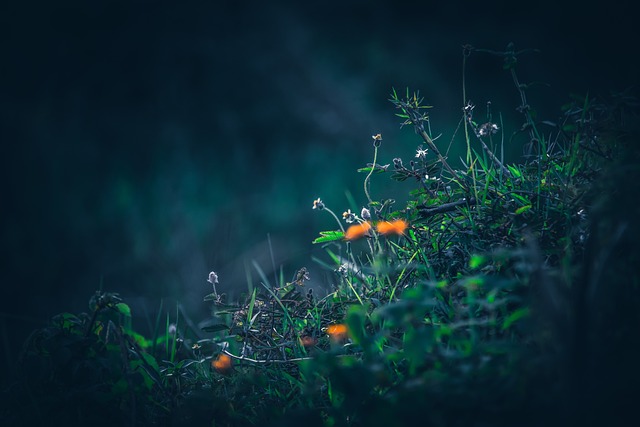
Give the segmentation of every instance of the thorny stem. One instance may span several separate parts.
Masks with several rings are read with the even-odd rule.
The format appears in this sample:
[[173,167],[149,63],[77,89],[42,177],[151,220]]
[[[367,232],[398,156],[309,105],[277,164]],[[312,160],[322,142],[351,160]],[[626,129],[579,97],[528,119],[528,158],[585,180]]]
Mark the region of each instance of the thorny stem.
[[514,68],[511,68],[510,72],[514,83],[519,93],[521,100],[521,107],[525,116],[525,120],[530,127],[529,130],[529,134],[531,139],[535,139],[534,128],[535,130],[534,123],[528,111],[529,106],[526,99],[526,95],[523,89],[523,87],[520,83],[518,79]]

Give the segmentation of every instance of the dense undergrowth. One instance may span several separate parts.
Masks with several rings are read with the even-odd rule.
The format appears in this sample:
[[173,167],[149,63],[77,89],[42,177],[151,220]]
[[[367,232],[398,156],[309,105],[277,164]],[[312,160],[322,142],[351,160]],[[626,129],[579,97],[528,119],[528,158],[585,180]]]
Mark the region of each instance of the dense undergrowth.
[[[321,425],[325,426],[430,425],[438,426],[613,425],[631,415],[639,392],[640,306],[638,234],[640,161],[637,148],[638,101],[628,94],[617,94],[606,100],[575,96],[564,106],[559,120],[541,120],[527,101],[528,84],[519,83],[516,67],[519,54],[511,44],[504,53],[464,47],[464,61],[473,55],[488,54],[503,58],[504,70],[514,82],[524,125],[510,136],[504,133],[499,119],[478,112],[466,95],[460,124],[447,143],[432,137],[427,107],[417,93],[392,91],[391,101],[405,126],[416,133],[416,157],[382,165],[377,162],[378,152],[393,148],[379,134],[372,138],[373,162],[363,168],[362,211],[337,215],[318,198],[312,208],[335,217],[337,229],[322,231],[315,242],[327,252],[320,262],[335,273],[334,287],[321,297],[304,287],[309,275],[303,266],[286,281],[284,272],[270,279],[254,264],[260,279],[236,302],[216,292],[217,274],[208,277],[214,291],[203,299],[212,305],[212,317],[199,326],[211,337],[199,340],[188,338],[191,325],[175,313],[157,320],[154,337],[143,337],[132,328],[129,307],[116,294],[99,292],[92,298],[88,314],[61,313],[46,327],[35,331],[25,343],[15,380],[3,391],[2,419],[9,425]],[[392,200],[375,200],[370,178],[376,173],[416,183],[407,205],[399,206]],[[522,163],[504,164],[500,148],[519,139],[527,141]],[[466,158],[453,162],[446,155],[448,144],[466,144]]]

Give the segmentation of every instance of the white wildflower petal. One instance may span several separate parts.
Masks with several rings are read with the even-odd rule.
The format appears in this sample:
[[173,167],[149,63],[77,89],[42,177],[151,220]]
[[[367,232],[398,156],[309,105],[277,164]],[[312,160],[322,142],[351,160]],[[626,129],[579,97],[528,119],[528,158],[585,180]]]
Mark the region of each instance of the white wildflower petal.
[[368,209],[363,207],[361,211],[361,217],[366,221],[370,220],[371,219],[371,215],[369,210]]
[[219,283],[218,280],[218,275],[213,271],[212,270],[209,274],[208,279],[207,281],[212,284],[216,284]]

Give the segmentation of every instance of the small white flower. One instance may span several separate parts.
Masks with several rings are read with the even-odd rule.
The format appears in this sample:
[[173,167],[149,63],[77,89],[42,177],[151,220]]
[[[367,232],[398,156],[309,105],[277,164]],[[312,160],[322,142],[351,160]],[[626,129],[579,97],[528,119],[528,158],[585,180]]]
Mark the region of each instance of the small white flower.
[[356,215],[348,209],[347,211],[342,214],[343,218],[348,224],[353,223],[356,219]]
[[168,327],[167,333],[168,331],[168,335],[173,336],[175,335],[177,331],[177,327],[176,325],[172,323]]
[[423,149],[419,148],[416,153],[415,158],[423,159],[426,158],[428,151],[427,149]]
[[317,198],[317,199],[313,201],[313,205],[312,209],[323,210],[325,206],[321,199],[319,198]]
[[489,123],[485,123],[479,127],[478,132],[479,136],[486,136],[490,134],[496,134],[499,129],[499,128],[496,124],[488,122]]
[[473,110],[475,107],[475,105],[470,101],[469,100],[463,109],[465,113],[470,114]]
[[218,283],[218,275],[213,271],[212,270],[209,274],[208,279],[207,281],[212,284],[214,285]]
[[349,270],[347,264],[341,264],[337,270],[337,273],[344,277],[346,277],[348,273]]

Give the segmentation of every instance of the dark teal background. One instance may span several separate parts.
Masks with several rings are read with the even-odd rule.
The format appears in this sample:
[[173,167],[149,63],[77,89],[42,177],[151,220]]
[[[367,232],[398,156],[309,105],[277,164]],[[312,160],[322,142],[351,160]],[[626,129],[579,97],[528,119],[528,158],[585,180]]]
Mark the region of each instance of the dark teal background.
[[[311,286],[321,289],[331,283],[331,275],[318,268],[310,259],[323,253],[310,243],[320,230],[336,228],[330,215],[310,209],[317,196],[338,213],[365,204],[359,168],[372,160],[371,134],[383,133],[379,163],[390,163],[395,156],[410,160],[419,142],[410,129],[401,129],[388,98],[392,87],[419,89],[431,109],[432,129],[447,146],[460,117],[462,44],[499,50],[513,40],[517,48],[539,48],[542,52],[524,56],[518,70],[523,81],[539,80],[550,84],[532,89],[529,102],[554,121],[571,93],[602,95],[638,84],[638,29],[630,8],[606,4],[542,1],[533,3],[345,1],[335,2],[252,2],[76,1],[4,1],[0,7],[1,54],[0,79],[1,170],[2,181],[0,271],[3,293],[0,315],[4,348],[15,348],[27,332],[57,312],[86,310],[89,297],[102,283],[103,289],[122,293],[140,315],[156,310],[161,299],[180,302],[196,322],[206,317],[209,308],[201,299],[211,289],[206,280],[209,270],[218,271],[221,289],[234,296],[246,289],[246,269],[255,259],[271,276],[270,235],[276,267],[282,265],[287,279],[302,265],[311,269]],[[507,136],[519,127],[518,96],[498,58],[475,55],[469,59],[467,91],[481,113],[491,100],[494,114],[503,113]],[[376,176],[371,184],[374,197],[404,198],[409,188]],[[507,147],[507,156],[516,160],[522,149],[515,143]],[[449,154],[453,164],[463,151],[458,143]],[[350,205],[346,194],[351,194],[357,206]],[[15,356],[5,351],[6,362]]]

